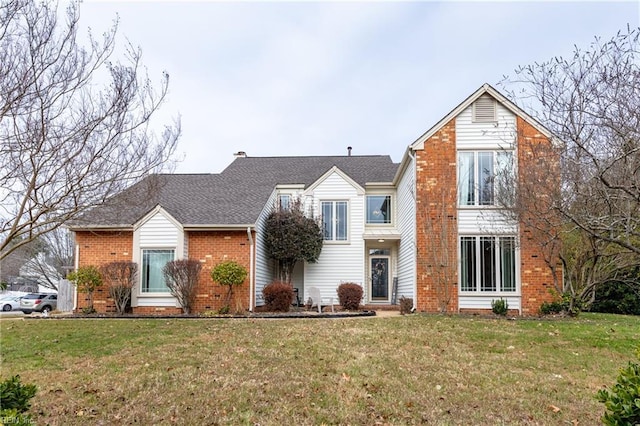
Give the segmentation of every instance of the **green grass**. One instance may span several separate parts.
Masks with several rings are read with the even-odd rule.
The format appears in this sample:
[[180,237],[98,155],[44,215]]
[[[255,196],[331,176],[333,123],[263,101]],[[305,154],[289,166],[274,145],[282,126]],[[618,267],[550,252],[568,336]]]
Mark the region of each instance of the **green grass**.
[[576,319],[539,319],[517,320],[448,316],[413,316],[380,318],[293,320],[177,320],[0,320],[2,377],[20,373],[24,382],[37,384],[38,390],[31,410],[38,424],[65,425],[108,424],[241,424],[253,425],[308,424],[571,424],[597,424],[604,408],[595,398],[596,390],[614,383],[618,369],[634,358],[635,347],[640,340],[640,321],[638,317],[584,314]]

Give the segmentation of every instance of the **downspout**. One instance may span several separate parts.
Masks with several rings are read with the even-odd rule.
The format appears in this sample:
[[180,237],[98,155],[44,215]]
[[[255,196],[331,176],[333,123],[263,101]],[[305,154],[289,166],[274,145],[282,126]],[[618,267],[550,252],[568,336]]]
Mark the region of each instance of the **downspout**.
[[417,282],[418,265],[417,234],[417,177],[416,156],[413,152],[409,146],[408,154],[412,161],[413,184],[414,204],[414,216],[413,220],[414,232],[414,264],[415,272],[413,276],[413,303],[412,312],[416,312],[417,306],[418,291]]
[[250,227],[247,227],[247,232],[248,238],[250,245],[250,257],[249,286],[250,286],[249,293],[250,298],[249,302],[249,311],[253,313],[254,303],[255,305],[254,298],[255,297],[254,290],[255,283],[254,282],[254,271],[255,253],[255,249],[254,242]]
[[[75,249],[75,255],[74,270],[77,271],[79,267],[79,260],[80,248],[79,244],[76,244]],[[74,299],[73,306],[73,311],[75,312],[77,308],[78,304],[78,295],[77,288],[74,284],[73,288],[74,294],[73,301]]]

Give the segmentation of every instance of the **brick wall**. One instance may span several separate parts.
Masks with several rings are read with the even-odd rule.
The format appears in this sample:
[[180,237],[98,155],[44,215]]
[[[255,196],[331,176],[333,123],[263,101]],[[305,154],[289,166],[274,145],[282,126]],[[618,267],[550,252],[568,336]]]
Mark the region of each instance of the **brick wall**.
[[550,140],[521,118],[517,117],[518,137],[518,159],[520,174],[520,191],[518,205],[521,214],[520,237],[522,309],[524,315],[534,315],[538,313],[540,305],[545,301],[553,301],[553,296],[551,291],[554,287],[553,276],[548,262],[557,263],[557,252],[560,248],[560,244],[549,244],[549,236],[556,232],[553,223],[559,224],[559,218],[554,216],[553,209],[549,208],[550,194],[559,183],[554,170],[558,170],[559,164],[557,153],[552,148]]
[[456,141],[455,120],[454,118],[424,143],[424,149],[416,152],[416,209],[417,233],[416,237],[417,249],[417,311],[440,312],[445,309],[449,312],[456,312],[458,308],[457,297],[457,229],[456,172]]
[[[107,263],[115,261],[132,261],[133,239],[133,231],[82,231],[75,233],[76,243],[79,247],[79,266],[94,266],[99,267]],[[108,297],[108,291],[105,285],[95,291],[93,297],[94,310],[101,313],[110,312],[115,312],[115,306],[112,299]],[[78,310],[88,307],[88,297],[86,293],[78,293]]]
[[[198,260],[203,264],[196,298],[195,311],[200,312],[219,309],[224,305],[224,301],[228,287],[214,283],[211,277],[211,271],[217,265],[225,261],[234,260],[246,268],[248,273],[250,272],[250,245],[246,231],[217,231],[213,232],[207,231],[196,231],[188,233],[189,249],[189,258]],[[234,288],[234,299],[231,303],[231,310],[240,309],[245,310],[249,308],[249,275],[243,284]]]
[[[246,231],[188,232],[189,258],[199,260],[203,266],[199,281],[194,312],[200,312],[219,309],[223,306],[227,288],[213,282],[210,275],[213,267],[221,262],[229,260],[235,260],[250,271],[250,247]],[[79,266],[93,265],[99,267],[104,264],[114,261],[132,261],[133,239],[133,232],[84,232],[76,232],[76,242],[80,248]],[[115,306],[112,299],[108,297],[108,289],[104,286],[95,292],[93,298],[94,307],[98,313],[115,312]],[[231,310],[240,309],[245,310],[249,308],[249,276],[243,284],[234,289],[234,299],[231,304]],[[139,307],[133,307],[133,312],[139,314],[179,314],[183,311],[178,307]],[[88,306],[88,299],[86,295],[81,293],[78,297],[78,310]]]

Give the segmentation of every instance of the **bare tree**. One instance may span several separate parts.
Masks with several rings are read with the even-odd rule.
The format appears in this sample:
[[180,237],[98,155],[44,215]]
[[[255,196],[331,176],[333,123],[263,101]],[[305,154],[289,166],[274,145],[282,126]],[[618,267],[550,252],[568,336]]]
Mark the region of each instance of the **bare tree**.
[[158,139],[150,130],[151,120],[167,95],[168,75],[163,74],[158,92],[154,89],[141,63],[141,49],[128,45],[123,63],[112,62],[118,25],[117,20],[101,37],[95,37],[89,31],[86,47],[79,43],[79,2],[72,2],[59,18],[56,3],[27,0],[9,0],[0,4],[0,211],[0,259],[6,257],[10,252],[73,219],[149,174],[169,165],[179,136],[179,120],[166,127]]
[[40,236],[39,238],[24,246],[25,250],[23,252],[27,257],[21,269],[21,274],[27,277],[31,277],[37,281],[39,285],[58,291],[58,285],[59,281],[65,278],[69,271],[73,270],[74,248],[73,234],[69,232],[66,228],[55,228],[49,232]]
[[599,239],[608,241],[640,256],[640,28],[629,29],[625,32],[620,32],[606,43],[597,38],[587,51],[576,47],[570,59],[560,57],[544,62],[519,68],[514,79],[505,79],[501,84],[517,88],[511,91],[514,98],[522,98],[532,103],[538,119],[562,141],[562,194],[554,207],[563,218],[581,230]]
[[[569,310],[592,303],[596,286],[616,279],[623,271],[640,264],[640,44],[640,27],[619,33],[608,42],[598,39],[586,50],[576,47],[570,59],[559,57],[545,62],[518,68],[515,78],[507,78],[500,84],[511,89],[512,99],[524,99],[535,117],[557,137],[556,144],[540,144],[532,137],[520,148],[519,160],[527,162],[527,167],[519,166],[520,180],[510,182],[516,191],[506,212],[525,226],[527,238],[536,242],[553,274],[557,290],[569,297]],[[551,170],[560,170],[557,176]]]

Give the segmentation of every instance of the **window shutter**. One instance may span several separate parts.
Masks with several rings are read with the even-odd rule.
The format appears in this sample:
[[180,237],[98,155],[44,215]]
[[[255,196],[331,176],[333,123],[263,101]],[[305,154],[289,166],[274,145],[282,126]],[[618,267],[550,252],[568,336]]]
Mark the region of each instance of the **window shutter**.
[[474,106],[473,112],[474,116],[473,118],[475,122],[496,122],[496,103],[494,99],[488,96],[483,96],[475,101]]

